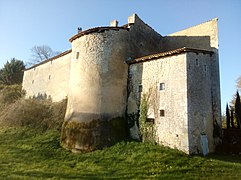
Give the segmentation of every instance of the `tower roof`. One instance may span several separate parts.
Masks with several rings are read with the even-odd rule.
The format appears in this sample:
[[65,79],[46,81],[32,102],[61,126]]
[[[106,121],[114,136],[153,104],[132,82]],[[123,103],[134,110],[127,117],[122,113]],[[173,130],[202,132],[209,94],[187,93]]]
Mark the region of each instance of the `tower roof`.
[[104,27],[97,27],[89,29],[88,29],[77,34],[71,37],[69,40],[71,42],[76,39],[84,35],[90,34],[92,33],[96,33],[96,32],[98,33],[106,31],[113,30],[119,31],[120,29],[129,30],[129,28],[125,26],[119,27],[113,27],[108,26]]

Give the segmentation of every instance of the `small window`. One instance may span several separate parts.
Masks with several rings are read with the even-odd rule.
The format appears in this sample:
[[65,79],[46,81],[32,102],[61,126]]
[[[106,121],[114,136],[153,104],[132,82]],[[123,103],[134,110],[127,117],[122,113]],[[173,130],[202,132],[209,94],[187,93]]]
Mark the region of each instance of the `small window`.
[[196,59],[196,66],[199,66],[199,61],[200,60]]
[[204,67],[204,71],[207,72],[208,71],[208,67],[205,63]]
[[49,75],[49,81],[51,79],[51,75]]
[[160,117],[164,117],[165,115],[165,111],[164,110],[160,110]]
[[165,83],[160,83],[159,89],[160,91],[165,90]]
[[141,86],[140,84],[138,87],[138,92],[142,92],[143,88],[142,84]]
[[79,59],[79,52],[77,52],[76,55],[76,59]]
[[34,84],[34,80],[32,80],[32,84]]
[[147,118],[146,121],[147,123],[151,123],[154,124],[155,120],[154,118]]

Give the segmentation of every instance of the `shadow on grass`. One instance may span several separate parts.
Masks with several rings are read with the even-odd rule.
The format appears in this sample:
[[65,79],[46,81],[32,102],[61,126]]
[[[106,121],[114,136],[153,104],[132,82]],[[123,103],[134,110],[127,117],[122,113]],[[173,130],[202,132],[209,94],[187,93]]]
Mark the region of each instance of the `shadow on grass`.
[[233,154],[217,153],[213,153],[215,154],[211,154],[207,156],[207,159],[212,159],[226,162],[237,163],[241,164],[241,156],[239,155]]
[[13,175],[18,177],[25,178],[37,178],[42,179],[49,178],[66,179],[98,179],[98,175],[90,174],[86,172],[85,174],[75,174],[59,172],[51,172],[37,171],[33,171],[25,172],[17,171],[13,173]]

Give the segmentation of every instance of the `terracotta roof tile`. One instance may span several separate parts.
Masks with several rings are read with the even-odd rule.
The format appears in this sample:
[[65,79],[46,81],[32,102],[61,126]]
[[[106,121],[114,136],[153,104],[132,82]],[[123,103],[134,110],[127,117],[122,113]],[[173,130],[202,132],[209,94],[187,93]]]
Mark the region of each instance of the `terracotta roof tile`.
[[191,48],[184,47],[182,48],[177,49],[164,52],[159,53],[146,56],[138,58],[131,60],[127,60],[126,63],[128,64],[132,64],[142,62],[149,61],[155,59],[161,58],[162,57],[171,56],[177,54],[179,54],[187,52],[203,53],[206,54],[213,54],[213,52],[208,50],[204,50]]

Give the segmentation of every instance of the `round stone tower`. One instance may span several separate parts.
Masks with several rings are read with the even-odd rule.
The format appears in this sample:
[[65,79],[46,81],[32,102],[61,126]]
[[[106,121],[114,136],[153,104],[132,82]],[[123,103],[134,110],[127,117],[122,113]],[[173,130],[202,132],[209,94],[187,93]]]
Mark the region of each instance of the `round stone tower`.
[[126,103],[126,94],[128,67],[125,61],[128,55],[128,29],[124,27],[98,27],[81,32],[69,39],[72,44],[72,60],[70,70],[70,79],[67,108],[65,120],[62,128],[61,143],[64,147],[74,151],[90,151],[108,146],[125,137],[127,132],[127,124],[124,118]]

